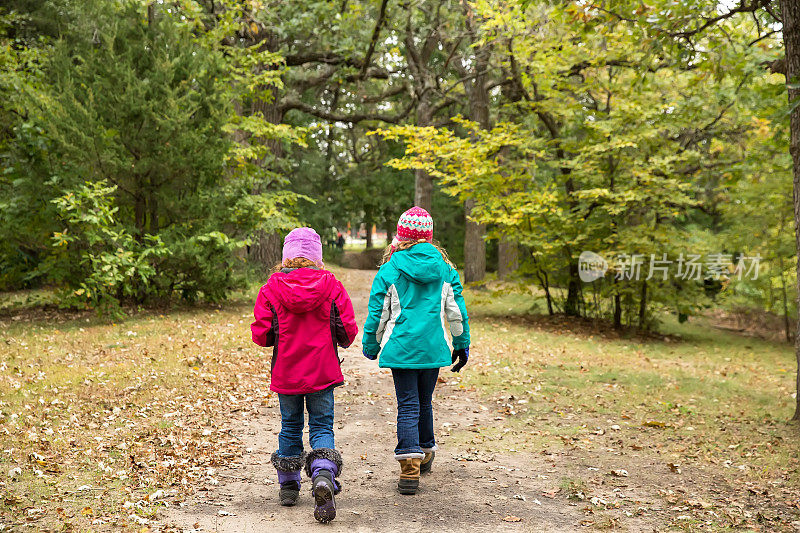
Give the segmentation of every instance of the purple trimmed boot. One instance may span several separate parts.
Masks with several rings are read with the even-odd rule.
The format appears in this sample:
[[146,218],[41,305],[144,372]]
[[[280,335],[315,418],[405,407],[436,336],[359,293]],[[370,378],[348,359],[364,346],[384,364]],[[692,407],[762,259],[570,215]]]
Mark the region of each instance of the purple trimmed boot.
[[341,487],[336,477],[341,472],[342,462],[341,455],[336,450],[327,448],[318,448],[308,454],[306,460],[306,472],[312,479],[312,491],[315,501],[314,518],[321,523],[328,523],[335,518],[336,512],[334,495],[340,493]]
[[276,469],[280,486],[279,495],[280,504],[283,506],[294,506],[297,502],[299,495],[301,483],[301,471],[305,458],[305,453],[299,456],[287,457],[279,457],[276,452],[272,454],[271,461],[273,465]]

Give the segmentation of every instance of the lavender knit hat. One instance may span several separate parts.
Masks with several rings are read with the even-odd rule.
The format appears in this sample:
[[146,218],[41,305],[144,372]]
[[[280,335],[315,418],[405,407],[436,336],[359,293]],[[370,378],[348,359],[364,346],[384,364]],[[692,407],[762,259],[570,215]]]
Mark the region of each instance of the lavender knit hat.
[[284,262],[291,259],[300,258],[305,258],[315,262],[321,266],[323,263],[321,238],[314,229],[306,227],[301,227],[293,230],[285,237],[282,256]]

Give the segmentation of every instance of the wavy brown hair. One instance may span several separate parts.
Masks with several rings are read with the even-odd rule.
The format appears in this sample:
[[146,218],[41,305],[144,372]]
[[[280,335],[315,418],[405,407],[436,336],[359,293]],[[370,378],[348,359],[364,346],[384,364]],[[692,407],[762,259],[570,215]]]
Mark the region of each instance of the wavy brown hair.
[[309,259],[301,257],[289,259],[275,265],[270,271],[271,275],[278,272],[285,268],[288,268],[292,269],[308,267],[313,268],[321,268],[323,266]]
[[[391,245],[386,247],[383,253],[382,259],[380,264],[382,265],[388,262],[393,252],[409,249],[417,244],[429,242],[423,238],[416,241],[400,241],[394,250],[393,250]],[[437,242],[434,241],[430,243],[441,253],[443,259],[451,268],[456,269],[456,267],[449,257],[445,249]]]

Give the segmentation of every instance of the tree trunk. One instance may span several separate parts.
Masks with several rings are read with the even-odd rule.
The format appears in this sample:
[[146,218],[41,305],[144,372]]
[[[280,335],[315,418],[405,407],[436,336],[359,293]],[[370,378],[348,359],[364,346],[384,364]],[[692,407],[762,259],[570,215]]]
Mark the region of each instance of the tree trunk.
[[146,203],[144,195],[140,187],[138,188],[134,196],[134,215],[135,237],[138,242],[142,242],[145,234],[146,214]]
[[415,170],[415,188],[414,205],[424,209],[430,213],[432,210],[432,200],[433,186],[432,177],[426,172],[422,170]]
[[[250,249],[249,258],[266,269],[271,268],[282,260],[282,236],[277,233],[267,233],[260,230],[255,236],[254,242]],[[275,124],[282,124],[283,112],[275,97],[270,101],[259,99],[253,101],[251,107],[252,114],[261,113],[268,122]],[[265,142],[273,157],[272,161],[260,161],[261,165],[275,164],[277,160],[283,156],[283,145],[279,139],[270,139]],[[267,47],[271,50],[277,49],[277,40],[273,37],[269,37]],[[270,187],[270,183],[262,183],[254,193],[262,192]]]
[[787,342],[791,342],[791,335],[790,322],[789,318],[787,293],[785,277],[781,266],[781,286],[782,292],[783,314],[784,321],[785,337]]
[[498,249],[498,277],[502,280],[507,279],[518,267],[519,262],[517,245],[506,237],[502,237],[499,242]]
[[643,280],[641,287],[640,300],[638,322],[638,326],[641,331],[645,329],[646,314],[647,304],[647,282]]
[[564,311],[567,316],[580,316],[580,304],[579,300],[580,296],[580,291],[579,268],[577,261],[569,255],[567,298],[565,304]]
[[469,199],[464,203],[465,213],[465,238],[464,245],[465,259],[464,278],[466,283],[472,283],[481,281],[485,277],[486,264],[484,232],[484,225],[473,222],[469,218],[475,203],[474,199]]
[[[423,170],[415,170],[415,193],[414,202],[415,206],[421,207],[430,213],[432,209],[433,181],[429,173]],[[424,100],[419,102],[416,114],[416,126],[429,126],[432,120],[432,112],[428,98],[424,98]]]
[[554,311],[553,307],[552,298],[549,288],[549,281],[546,273],[540,269],[538,269],[537,276],[543,289],[545,293],[548,312],[550,316],[554,316]]
[[365,216],[364,223],[365,227],[366,243],[366,249],[371,249],[373,246],[373,234],[372,236],[373,222],[372,215],[368,210]]
[[[800,77],[800,4],[795,0],[780,0],[783,29],[782,28],[786,54],[786,77],[788,88],[789,101],[794,104],[800,96],[800,89],[797,85]],[[790,126],[791,136],[790,151],[793,161],[793,200],[795,227],[796,245],[797,252],[800,253],[800,106],[793,110],[790,119]],[[800,421],[800,316],[797,325],[798,330],[795,336],[795,349],[797,362],[796,391],[796,409],[792,420]],[[799,296],[800,294],[800,256],[797,261],[796,280]]]
[[[466,226],[465,227],[464,255],[465,267],[465,282],[479,282],[485,277],[486,267],[486,249],[484,236],[486,231],[486,224],[479,224],[471,220],[471,215],[475,206],[475,199],[469,198],[464,205]],[[470,114],[470,118],[480,125],[481,129],[488,130],[491,126],[489,111],[489,96],[486,87],[486,75],[489,57],[489,49],[485,46],[477,48],[474,68],[475,76],[472,82],[465,84],[468,93]]]
[[622,315],[621,299],[620,295],[617,291],[614,296],[613,328],[617,329],[621,329],[622,325],[621,319]]
[[148,197],[149,223],[149,233],[152,235],[157,235],[159,230],[158,201],[156,193],[151,183],[151,186]]
[[249,248],[249,259],[268,270],[282,261],[282,236],[278,233],[267,233],[262,231],[256,235],[255,244]]
[[386,246],[390,246],[394,237],[393,233],[395,228],[393,221],[387,219],[385,223],[386,233]]

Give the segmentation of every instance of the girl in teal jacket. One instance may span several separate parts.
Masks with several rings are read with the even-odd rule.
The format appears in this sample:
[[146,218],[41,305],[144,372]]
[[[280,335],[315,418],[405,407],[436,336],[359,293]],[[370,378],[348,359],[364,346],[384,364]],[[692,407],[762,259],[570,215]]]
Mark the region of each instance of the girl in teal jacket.
[[398,489],[401,494],[416,494],[420,475],[430,471],[436,448],[433,426],[432,397],[440,368],[456,363],[452,370],[458,372],[468,361],[470,340],[468,318],[458,273],[443,251],[432,244],[433,220],[424,208],[414,207],[401,215],[397,228],[397,235],[384,257],[384,261],[373,283],[369,301],[369,315],[364,326],[363,353],[369,360],[379,357],[379,367],[392,369],[398,407],[397,428],[398,442],[394,457],[400,462],[401,472]]

